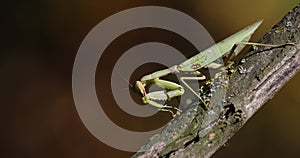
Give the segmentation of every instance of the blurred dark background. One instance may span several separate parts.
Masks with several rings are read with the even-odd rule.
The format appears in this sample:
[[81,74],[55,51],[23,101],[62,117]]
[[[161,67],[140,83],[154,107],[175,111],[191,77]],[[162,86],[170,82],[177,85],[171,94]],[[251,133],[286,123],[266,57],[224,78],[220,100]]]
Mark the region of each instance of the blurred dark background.
[[[176,1],[172,0],[142,1],[127,0],[119,1],[114,0],[108,1],[83,1],[77,0],[69,1],[65,0],[57,1],[43,0],[45,1],[6,1],[2,3],[0,62],[1,82],[1,118],[0,140],[1,144],[0,157],[21,157],[25,158],[46,157],[64,157],[68,158],[97,157],[128,157],[134,153],[121,151],[107,146],[99,141],[89,133],[82,123],[76,111],[72,96],[72,67],[78,49],[83,39],[92,28],[104,19],[117,12],[134,7],[148,5],[164,6],[176,9],[186,13],[199,21],[210,33],[214,40],[218,41],[259,19],[264,19],[264,23],[252,38],[253,42],[257,40],[275,24],[291,9],[300,2],[299,0],[266,0],[214,1],[204,0]],[[300,157],[300,114],[300,95],[298,91],[300,87],[300,74],[298,74],[270,101],[220,150],[213,157]],[[160,126],[160,122],[167,122],[170,118],[168,113],[160,113],[149,119],[134,121],[135,118],[129,117],[125,120],[118,118],[119,114],[114,115],[115,107],[108,105],[106,112],[111,114],[112,120],[125,126],[130,122],[134,122],[133,126],[137,126],[145,121],[152,127]],[[150,37],[154,42],[156,34],[160,34],[159,29],[154,35],[149,31],[145,33],[134,33],[130,34],[131,41],[146,40]],[[115,61],[114,52],[120,52],[129,47],[123,37],[123,43],[111,48],[112,59],[107,62]],[[97,73],[96,80],[97,92],[107,88],[100,86],[109,83],[99,82],[102,74]],[[185,47],[189,44],[176,44],[191,57],[191,48]],[[177,36],[169,39],[161,39],[158,36],[157,41],[176,42]],[[136,131],[143,130],[147,131],[149,127],[140,128]],[[104,73],[112,70],[98,70]],[[132,45],[139,42],[133,42]]]

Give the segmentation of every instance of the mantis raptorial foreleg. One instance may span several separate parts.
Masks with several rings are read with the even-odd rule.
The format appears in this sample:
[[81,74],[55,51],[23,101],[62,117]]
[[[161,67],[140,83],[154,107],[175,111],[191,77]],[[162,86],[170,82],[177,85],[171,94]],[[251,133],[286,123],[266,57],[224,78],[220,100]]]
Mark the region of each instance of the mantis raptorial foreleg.
[[[176,110],[176,114],[179,114],[180,112],[181,111],[177,108],[176,107],[163,105],[152,100],[156,100],[165,101],[170,100],[170,99],[175,97],[180,96],[184,93],[184,90],[182,86],[176,83],[164,80],[158,79],[160,78],[154,78],[156,79],[144,80],[144,83],[137,81],[141,83],[137,83],[137,84],[141,84],[141,86],[144,92],[146,91],[144,89],[148,82],[155,84],[160,87],[163,88],[168,89],[168,91],[159,91],[147,93],[144,93],[143,100],[144,103],[148,103],[156,107],[161,111],[166,111],[171,112],[173,116],[175,116],[172,110],[169,109],[174,109]],[[159,76],[160,77],[165,76],[165,72],[160,74],[156,72],[154,75],[153,74],[149,74],[158,77]],[[164,72],[166,71],[161,71]]]
[[170,99],[175,97],[180,96],[184,93],[184,90],[182,86],[176,83],[164,80],[162,80],[158,78],[157,78],[152,81],[151,82],[162,88],[167,89],[169,90],[167,91],[158,91],[145,94],[144,97],[145,102],[148,102],[150,100],[161,100],[165,101],[166,100],[170,100]]
[[[165,70],[158,71],[146,76],[142,78],[143,80],[136,83],[139,87],[140,91],[142,91],[143,97],[143,101],[144,103],[148,103],[158,108],[159,110],[164,111],[168,111],[172,113],[174,116],[174,114],[170,109],[174,108],[177,112],[177,113],[181,111],[178,108],[170,106],[163,105],[154,101],[155,100],[162,101],[166,101],[171,99],[175,97],[183,95],[184,91],[183,87],[180,85],[176,83],[169,81],[164,80],[157,78],[151,79],[154,77],[162,77],[171,73],[173,72],[171,70],[168,74],[167,72],[171,69],[163,69]],[[181,77],[180,80],[187,86],[189,90],[199,98],[205,105],[206,107],[206,104],[199,94],[198,96],[198,94],[183,80],[205,80],[206,76],[203,76],[199,77]],[[148,83],[151,83],[156,85],[162,88],[167,89],[167,91],[159,91],[147,93],[146,94],[145,87]]]

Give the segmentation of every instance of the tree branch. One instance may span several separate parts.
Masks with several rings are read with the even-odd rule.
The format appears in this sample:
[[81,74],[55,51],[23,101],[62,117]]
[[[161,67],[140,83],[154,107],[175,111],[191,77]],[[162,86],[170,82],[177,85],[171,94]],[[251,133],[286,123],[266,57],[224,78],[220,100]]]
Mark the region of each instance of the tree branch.
[[[260,40],[260,43],[275,44],[279,44],[291,42],[296,42],[296,46],[286,46],[272,49],[262,48],[252,51],[242,60],[245,61],[234,66],[238,71],[231,76],[229,83],[229,87],[225,88],[221,88],[214,94],[218,99],[211,102],[219,104],[211,104],[209,110],[204,110],[200,107],[198,101],[192,104],[177,118],[168,123],[162,132],[152,137],[149,142],[140,149],[133,157],[210,157],[242,127],[264,103],[273,97],[280,89],[287,82],[299,71],[300,67],[300,4],[292,10]],[[226,93],[223,97],[221,96]]]

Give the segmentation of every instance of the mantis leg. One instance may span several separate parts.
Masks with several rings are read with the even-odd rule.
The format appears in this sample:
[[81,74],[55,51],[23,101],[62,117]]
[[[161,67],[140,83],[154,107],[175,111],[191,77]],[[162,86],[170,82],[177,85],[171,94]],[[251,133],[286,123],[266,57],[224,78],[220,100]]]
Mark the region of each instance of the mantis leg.
[[181,80],[188,89],[196,96],[197,96],[198,99],[200,99],[200,101],[204,104],[207,109],[208,107],[208,105],[199,94],[192,89],[185,81],[186,80],[204,80],[206,79],[205,76],[200,76],[202,77],[182,77],[180,78]]
[[277,44],[265,44],[261,43],[247,42],[239,42],[235,44],[240,45],[238,44],[247,45],[259,46],[272,47],[280,47],[288,45],[295,45],[295,43],[291,43]]
[[143,102],[146,103],[148,103],[156,107],[160,110],[162,111],[166,111],[171,112],[174,117],[176,114],[174,116],[173,110],[172,113],[170,109],[175,109],[177,114],[180,113],[180,109],[176,108],[177,107],[168,106],[155,102],[155,100],[166,101],[178,96],[181,96],[184,92],[184,90],[182,86],[176,83],[164,80],[162,80],[158,78],[157,78],[152,81],[152,82],[158,86],[162,88],[169,89],[166,91],[159,91],[147,93],[143,98]]
[[231,50],[225,62],[224,63],[226,66],[227,64],[230,60],[232,55],[235,54],[235,56],[239,53],[241,49],[239,51],[235,52],[235,49],[236,51],[238,45],[245,45],[258,46],[273,47],[273,48],[280,47],[288,45],[295,45],[295,43],[291,43],[277,44],[265,44],[261,43],[247,42],[239,42],[235,44],[234,45]]

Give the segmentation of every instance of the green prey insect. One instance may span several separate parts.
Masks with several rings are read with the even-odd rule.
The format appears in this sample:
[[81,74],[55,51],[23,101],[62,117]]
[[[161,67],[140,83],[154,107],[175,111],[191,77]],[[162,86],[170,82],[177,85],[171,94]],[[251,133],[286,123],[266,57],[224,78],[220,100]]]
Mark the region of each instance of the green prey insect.
[[[225,63],[229,60],[231,55],[235,56],[247,45],[265,46],[272,47],[279,47],[287,44],[279,45],[273,45],[257,43],[253,43],[249,42],[252,35],[262,22],[262,19],[253,24],[248,26],[236,33],[230,36],[216,44],[199,53],[195,55],[189,59],[178,65],[175,65],[169,68],[157,71],[141,78],[140,81],[136,81],[135,85],[136,91],[142,95],[143,103],[152,105],[156,107],[161,111],[167,111],[172,113],[173,117],[180,113],[179,109],[175,107],[167,105],[163,105],[155,101],[166,101],[184,94],[184,88],[180,85],[176,83],[169,81],[160,79],[160,77],[181,72],[192,72],[197,73],[199,69],[206,66],[214,68],[218,68],[222,66],[222,64],[212,63],[227,53],[230,53]],[[201,98],[199,94],[192,89],[184,80],[204,80],[206,76],[201,76],[199,77],[181,77],[180,80],[193,94],[199,98],[202,103],[207,107],[207,103]],[[145,87],[151,83],[168,90],[157,91],[147,93]],[[170,109],[175,109],[177,113],[175,113]]]

